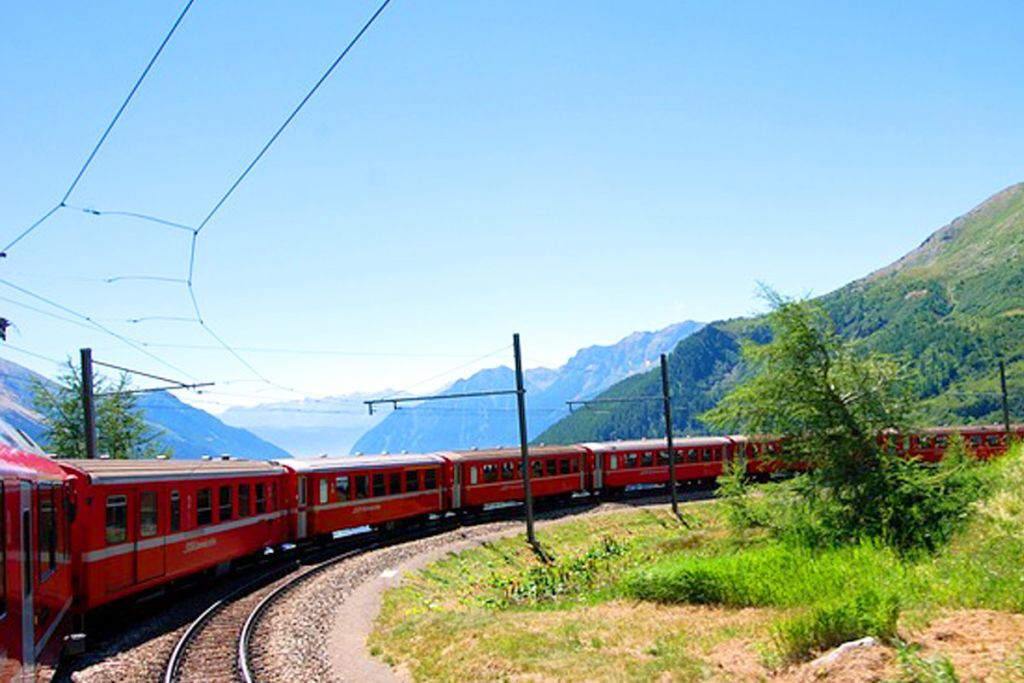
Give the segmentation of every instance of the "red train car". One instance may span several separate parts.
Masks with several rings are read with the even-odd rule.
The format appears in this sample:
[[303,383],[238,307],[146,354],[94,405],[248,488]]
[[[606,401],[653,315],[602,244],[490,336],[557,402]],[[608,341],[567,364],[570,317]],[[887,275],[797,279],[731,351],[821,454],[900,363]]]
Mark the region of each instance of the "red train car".
[[223,459],[196,461],[154,460],[98,460],[58,460],[70,479],[77,513],[72,527],[76,608],[82,611],[141,592],[148,591],[179,578],[217,566],[225,567],[231,562],[287,540],[287,513],[281,504],[285,479],[285,468],[265,462]]
[[[898,453],[929,462],[935,462],[939,460],[955,434],[959,434],[969,450],[979,458],[987,459],[1006,452],[1009,442],[1003,425],[968,425],[946,427],[928,428],[909,434],[902,435],[887,433],[882,440],[893,439]],[[1010,439],[1024,439],[1024,425],[1011,425]]]
[[287,503],[295,510],[290,529],[293,539],[302,540],[341,530],[368,525],[393,525],[397,520],[411,519],[444,512],[451,478],[446,460],[435,455],[389,455],[285,460],[278,462],[288,469],[287,489],[294,498]]
[[24,679],[33,681],[39,666],[54,666],[58,657],[70,622],[69,611],[72,605],[71,569],[69,559],[68,488],[65,473],[50,458],[29,454],[0,444],[0,499],[3,503],[0,518],[0,658],[0,680]]
[[[488,504],[524,500],[521,451],[516,447],[485,450],[447,452],[440,454],[451,463],[453,476],[451,506],[455,510],[479,509]],[[587,474],[589,450],[580,446],[540,446],[528,448],[528,460],[530,468],[532,496],[537,499],[555,496],[568,497],[577,492],[587,491],[588,485]]]
[[[612,492],[621,491],[628,486],[650,484],[667,484],[670,478],[669,467],[669,455],[665,438],[583,444],[594,454],[594,488]],[[676,460],[676,477],[679,482],[708,480],[721,475],[724,462],[734,457],[734,442],[727,437],[709,437],[674,438],[673,444]]]

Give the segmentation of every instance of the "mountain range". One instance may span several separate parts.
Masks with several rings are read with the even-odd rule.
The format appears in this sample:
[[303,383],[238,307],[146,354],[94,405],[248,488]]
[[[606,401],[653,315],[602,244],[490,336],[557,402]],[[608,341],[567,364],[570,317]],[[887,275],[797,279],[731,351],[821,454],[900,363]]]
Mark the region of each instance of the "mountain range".
[[[657,365],[659,355],[675,348],[678,343],[701,328],[701,323],[685,321],[654,332],[636,332],[611,345],[595,345],[580,350],[566,363],[557,369],[537,368],[527,370],[523,375],[526,390],[528,434],[533,438],[569,412],[566,401],[588,399],[626,377]],[[369,453],[407,451],[420,452],[515,444],[519,440],[514,396],[498,396],[423,403],[395,411],[357,440],[352,451]],[[441,393],[449,394],[513,389],[515,376],[511,368],[501,366],[480,371],[454,383]]]
[[[918,248],[893,263],[818,299],[839,333],[867,350],[876,350],[902,357],[919,378],[916,387],[920,400],[918,418],[922,424],[954,424],[974,422],[1002,422],[998,362],[1005,361],[1011,415],[1019,421],[1024,413],[1024,182],[1005,189],[929,236]],[[771,338],[765,316],[717,321],[682,341],[669,357],[670,384],[674,399],[673,420],[677,430],[688,434],[706,431],[699,417],[746,374],[739,349],[744,341],[762,342]],[[662,435],[664,421],[658,405],[634,402],[610,405],[602,411],[582,410],[566,417],[539,434],[537,441],[560,443]],[[660,376],[655,371],[629,377],[601,394],[600,398],[620,398],[647,395],[660,391]]]
[[[212,415],[182,402],[167,392],[153,392],[138,395],[138,404],[150,426],[161,432],[159,442],[172,448],[174,458],[193,459],[206,455],[230,454],[249,458],[272,459],[288,457],[289,453],[243,429],[228,426]],[[32,386],[34,380],[48,387],[55,386],[52,381],[9,360],[0,359],[0,418],[21,430],[45,447],[45,427],[40,414],[35,411]]]

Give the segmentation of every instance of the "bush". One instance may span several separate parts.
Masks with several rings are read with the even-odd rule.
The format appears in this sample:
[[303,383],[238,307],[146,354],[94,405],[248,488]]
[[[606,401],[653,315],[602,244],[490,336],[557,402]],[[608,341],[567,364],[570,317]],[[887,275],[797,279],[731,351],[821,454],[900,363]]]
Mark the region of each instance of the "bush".
[[900,610],[899,601],[895,596],[868,589],[847,600],[814,607],[808,612],[783,621],[776,626],[775,640],[780,654],[785,661],[793,661],[802,659],[815,652],[836,646],[848,641],[870,636],[882,641],[892,641],[896,636],[896,628]]

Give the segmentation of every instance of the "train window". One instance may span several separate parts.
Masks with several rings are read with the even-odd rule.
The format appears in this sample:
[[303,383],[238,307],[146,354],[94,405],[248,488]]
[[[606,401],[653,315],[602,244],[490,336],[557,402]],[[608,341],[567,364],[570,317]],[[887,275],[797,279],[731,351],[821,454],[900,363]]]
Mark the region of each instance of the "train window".
[[125,495],[116,495],[114,496],[108,496],[106,502],[106,542],[109,544],[123,542],[126,538],[127,499]]
[[319,501],[320,505],[328,503],[329,499],[329,480],[325,477],[319,480]]
[[543,477],[543,462],[536,460],[531,463],[531,475],[536,478]]
[[406,491],[413,492],[420,490],[420,478],[418,470],[406,471]]
[[485,482],[494,482],[498,480],[498,470],[497,465],[493,464],[485,464],[483,467],[483,477]]
[[995,434],[986,436],[986,441],[987,445],[991,447],[995,447],[1001,445],[1002,441],[1002,437],[999,435],[993,435]]
[[55,487],[49,486],[41,486],[38,490],[37,506],[38,522],[38,540],[39,568],[41,572],[46,572],[45,577],[56,568],[57,544],[57,528],[55,502]]
[[636,467],[638,462],[638,455],[634,453],[630,453],[625,455],[625,463],[626,467]]
[[515,470],[514,463],[510,461],[506,461],[501,464],[502,476],[502,480],[511,480],[515,478]]
[[298,505],[305,506],[307,502],[306,477],[299,475],[297,485],[298,501]]
[[389,475],[389,494],[396,495],[401,493],[401,472],[394,472]]
[[654,453],[647,452],[642,454],[641,458],[642,466],[646,467],[654,465]]
[[197,526],[206,525],[212,523],[212,502],[211,489],[205,488],[197,491],[196,516],[196,522]]
[[238,511],[239,517],[250,516],[250,484],[240,484],[238,487]]
[[276,502],[276,484],[272,482],[268,484],[267,491],[267,510],[272,512],[275,508]]
[[339,476],[335,478],[335,490],[337,495],[340,500],[348,500],[350,496],[349,493],[349,476]]
[[564,458],[559,460],[559,469],[561,474],[570,474],[571,465],[568,458]]
[[611,455],[609,458],[609,469],[614,470],[618,469],[618,459],[616,455]]
[[170,493],[170,532],[176,532],[180,530],[180,510],[180,496],[179,492],[175,490]]
[[432,490],[437,488],[437,473],[435,469],[425,470],[424,477],[424,490]]
[[255,486],[255,510],[257,514],[263,514],[266,510],[266,503],[264,495],[264,485],[258,482]]
[[935,444],[940,448],[945,448],[948,444],[948,435],[938,435],[935,440]]
[[3,512],[6,508],[6,500],[4,483],[0,480],[0,616],[6,615],[7,611],[6,559],[7,537],[6,514]]
[[231,486],[221,486],[219,490],[219,521],[231,520],[233,512],[232,495],[232,490]]
[[696,449],[690,448],[687,452],[687,458],[688,462],[697,462],[698,457]]
[[157,532],[157,492],[147,491],[139,493],[139,517],[138,524],[140,537],[148,537],[155,536]]
[[31,533],[31,514],[29,510],[22,511],[22,526],[21,530],[24,543],[23,566],[24,588],[24,595],[27,596],[32,593],[32,553],[31,542],[32,538]]
[[972,435],[970,438],[970,443],[972,447],[977,447],[981,445],[982,441],[982,437],[979,435]]
[[355,477],[355,495],[356,499],[368,498],[368,479],[367,475],[359,475]]
[[475,486],[478,482],[478,473],[477,468],[474,466],[469,468],[470,478],[470,484]]
[[778,449],[778,445],[775,443],[768,443],[766,448],[768,453],[773,454],[777,453]]
[[932,447],[932,438],[926,435],[922,435],[918,437],[918,443],[920,448],[925,449]]
[[553,459],[548,459],[546,462],[546,474],[549,476],[553,476],[557,474],[557,461]]
[[373,497],[379,497],[384,496],[386,492],[385,485],[385,479],[384,474],[372,474],[373,492]]
[[665,466],[669,465],[669,455],[668,451],[660,451],[657,455],[657,459],[658,465]]

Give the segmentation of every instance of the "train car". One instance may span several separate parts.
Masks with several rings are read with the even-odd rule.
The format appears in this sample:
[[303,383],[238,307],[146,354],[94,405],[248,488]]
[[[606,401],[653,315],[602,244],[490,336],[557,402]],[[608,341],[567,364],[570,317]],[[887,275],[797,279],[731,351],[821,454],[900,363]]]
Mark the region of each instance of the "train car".
[[335,531],[369,525],[390,527],[401,521],[421,518],[437,513],[443,513],[450,483],[446,459],[433,455],[380,455],[306,459],[278,460],[289,472],[287,489],[294,498],[288,506],[296,512],[292,517],[291,532],[295,539],[300,540],[322,536]]
[[728,438],[735,444],[733,450],[735,457],[744,459],[746,463],[746,472],[749,477],[761,480],[766,480],[774,472],[784,468],[795,469],[807,469],[802,465],[786,464],[781,460],[782,446],[781,442],[778,438],[765,436],[730,435]]
[[959,434],[967,447],[977,458],[986,459],[1005,453],[1011,439],[1024,437],[1024,425],[1011,425],[1010,435],[1007,434],[1003,425],[974,425],[928,428],[904,435],[886,434],[884,439],[892,439],[897,451],[903,455],[928,462],[935,462],[939,461],[954,435]]
[[[582,444],[594,454],[594,488],[613,493],[622,491],[628,486],[652,484],[666,484],[670,481],[669,465],[670,461],[666,439],[643,439],[638,440],[592,443]],[[676,476],[678,482],[695,482],[712,480],[722,473],[724,462],[734,457],[734,442],[727,437],[708,437],[673,438],[673,447],[676,459]]]
[[[488,504],[524,500],[521,452],[519,448],[499,448],[495,449],[445,452],[440,455],[452,463],[452,497],[450,504],[453,510],[477,510]],[[587,491],[588,450],[580,446],[530,446],[528,453],[532,496],[536,499],[551,497],[571,497],[574,493]]]
[[76,514],[72,529],[76,608],[80,612],[126,597],[156,589],[172,581],[211,568],[226,568],[231,562],[287,541],[287,512],[281,503],[287,471],[282,467],[264,462],[229,459],[201,460],[96,460],[58,460],[70,479]]
[[4,445],[0,445],[0,579],[0,680],[34,680],[39,667],[54,667],[69,628],[72,597],[71,567],[69,560],[69,537],[67,477],[62,469],[47,457],[26,453]]

